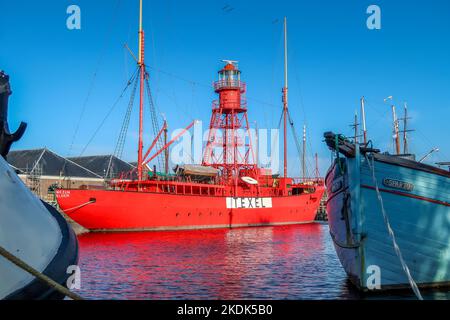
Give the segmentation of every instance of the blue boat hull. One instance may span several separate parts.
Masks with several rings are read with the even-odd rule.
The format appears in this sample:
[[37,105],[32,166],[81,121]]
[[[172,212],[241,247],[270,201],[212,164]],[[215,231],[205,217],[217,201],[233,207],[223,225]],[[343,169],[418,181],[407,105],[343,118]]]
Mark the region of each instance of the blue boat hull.
[[449,175],[418,169],[406,161],[397,164],[394,156],[372,155],[374,159],[359,155],[359,149],[355,157],[338,158],[327,174],[326,183],[329,196],[327,207],[331,235],[340,261],[351,280],[359,289],[366,291],[370,289],[374,267],[379,269],[381,290],[410,287],[408,279],[396,253],[382,213],[380,200],[378,199],[371,168],[372,164],[382,200],[399,248],[413,278],[419,287],[437,287],[450,285],[450,181]]

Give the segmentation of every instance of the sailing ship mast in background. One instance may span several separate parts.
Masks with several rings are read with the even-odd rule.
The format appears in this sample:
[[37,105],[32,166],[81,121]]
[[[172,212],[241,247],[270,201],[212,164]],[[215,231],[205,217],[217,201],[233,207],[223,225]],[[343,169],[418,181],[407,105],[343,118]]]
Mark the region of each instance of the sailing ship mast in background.
[[[400,155],[401,153],[400,141],[399,132],[399,120],[397,117],[395,105],[392,103],[391,107],[393,120],[393,134],[394,152],[396,155]],[[393,96],[389,96],[384,99],[385,104],[388,100],[393,100]]]
[[[143,0],[139,0],[139,23],[138,40],[139,52],[137,60],[129,48],[127,48],[136,60],[137,64],[137,76],[135,79],[135,91],[139,83],[139,128],[137,172],[137,180],[140,184],[148,178],[144,168],[149,162],[158,157],[160,168],[168,176],[169,166],[169,146],[177,139],[172,139],[169,143],[167,138],[168,130],[167,122],[164,118],[164,123],[161,130],[158,123],[151,96],[149,84],[149,77],[146,69],[145,58],[145,34],[143,24]],[[288,50],[287,19],[285,16],[284,21],[284,85],[282,91],[283,114],[282,115],[284,124],[283,129],[283,180],[279,182],[284,186],[284,191],[287,192],[288,182],[288,157],[287,134],[287,127],[289,122],[293,130],[297,148],[300,154],[303,179],[305,181],[307,176],[306,161],[306,127],[304,127],[303,134],[303,152],[301,151],[289,111],[288,88]],[[144,143],[143,139],[144,123],[144,113],[145,89],[147,89],[148,101],[150,105],[151,117],[155,139],[148,150],[144,152]],[[224,150],[225,164],[228,160],[228,156],[233,159],[233,170],[226,170],[222,172],[230,176],[230,172],[234,174],[234,184],[236,189],[238,182],[237,155],[228,154],[228,150]],[[129,115],[125,121],[123,127],[118,144],[121,146],[119,154],[122,152],[129,120]],[[234,61],[227,61],[227,68],[233,68],[239,73]],[[151,150],[156,146],[159,151],[154,156],[149,157]],[[235,138],[231,137],[233,148],[236,143]],[[192,124],[183,130],[185,131],[191,129]],[[208,159],[203,159],[202,164],[208,163]],[[156,167],[154,167],[154,175],[156,175]],[[251,153],[255,152],[251,146]],[[236,149],[231,151],[236,154]],[[134,99],[134,92],[131,97]],[[132,105],[132,99],[129,105]],[[128,113],[132,113],[130,109]]]
[[[117,153],[121,154],[126,136],[135,94],[140,83],[138,159],[136,170],[123,173],[103,188],[93,189],[57,189],[56,195],[60,208],[71,217],[89,230],[115,231],[120,230],[170,230],[216,228],[307,223],[314,221],[324,191],[323,180],[319,179],[301,183],[287,176],[287,120],[297,138],[288,107],[287,36],[287,18],[284,19],[284,73],[283,102],[284,132],[284,176],[273,174],[271,170],[262,170],[258,167],[253,148],[252,136],[249,132],[249,125],[245,95],[247,86],[240,78],[241,73],[236,61],[224,60],[225,64],[218,74],[218,80],[214,82],[213,88],[218,97],[213,103],[208,137],[201,165],[189,164],[178,164],[173,175],[168,175],[168,148],[195,125],[196,119],[168,142],[166,120],[160,127],[150,91],[149,79],[145,64],[143,18],[143,0],[139,0],[139,53],[136,70],[128,84],[134,86],[118,142]],[[144,93],[150,108],[150,118],[155,138],[145,152],[143,139],[144,121]],[[153,165],[153,174],[146,173],[145,166],[158,157],[160,170],[164,169],[166,174],[160,174]],[[235,134],[241,131],[248,133],[248,140]],[[301,153],[298,139],[295,139],[297,150]]]
[[287,30],[287,19],[285,16],[284,21],[284,87],[282,91],[283,93],[283,113],[284,129],[283,127],[284,133],[284,171],[283,176],[286,180],[287,176],[287,127],[288,105],[288,63]]
[[403,154],[407,155],[408,153],[409,155],[409,146],[407,133],[409,132],[413,132],[415,130],[408,129],[408,120],[411,119],[408,115],[408,107],[406,101],[404,104],[404,117],[398,120],[402,120],[403,122],[403,130],[400,131],[400,133],[403,133],[403,144],[404,142]]
[[356,110],[355,109],[354,121],[352,125],[350,125],[354,132],[354,142],[357,143],[359,142],[359,136],[360,138],[359,131],[358,114]]
[[[284,86],[282,90],[283,111],[282,116],[284,124],[283,128],[284,134],[283,144],[284,150],[284,164],[283,177],[287,182],[287,169],[288,159],[287,154],[288,150],[287,145],[287,123],[289,120],[289,125],[291,126],[292,132],[300,161],[301,161],[301,180],[306,183],[311,177],[308,178],[308,172],[306,162],[306,147],[307,141],[306,128],[306,124],[303,125],[303,133],[302,137],[297,136],[296,130],[288,108],[288,49],[287,26],[287,19],[285,16],[284,21]],[[315,170],[317,181],[319,178],[319,171],[317,167]],[[302,141],[302,146],[300,146],[300,138]],[[316,166],[318,165],[316,160]]]
[[[391,106],[392,110],[393,120],[393,131],[394,135],[395,151],[397,155],[409,155],[408,137],[406,133],[411,132],[415,130],[408,129],[408,120],[411,119],[408,115],[408,109],[406,101],[404,104],[404,114],[403,118],[398,118],[396,113],[396,109],[394,105]],[[401,153],[401,149],[400,134],[403,134],[403,154]],[[400,130],[400,121],[403,121],[403,130]]]
[[[391,108],[393,120],[393,132],[394,150],[396,155],[409,155],[409,148],[408,137],[407,133],[415,131],[408,128],[408,120],[412,119],[408,115],[408,107],[406,101],[404,104],[404,114],[403,118],[398,118],[397,115],[396,109],[394,104],[391,105]],[[367,139],[366,116],[365,111],[365,99],[363,96],[360,100],[361,108],[361,125],[358,121],[358,116],[355,110],[354,122],[351,126],[354,131],[354,139],[355,143],[358,143],[358,140],[361,135],[359,135],[359,126],[362,125],[362,134],[364,145],[367,145],[368,140]],[[401,150],[400,134],[403,134],[403,154]],[[390,96],[386,98],[385,97],[384,102],[394,99]],[[400,130],[400,121],[404,122],[403,123],[403,130]]]
[[297,138],[296,131],[294,127],[294,124],[290,115],[288,105],[288,49],[287,26],[287,19],[288,18],[284,17],[284,86],[282,90],[283,113],[282,115],[284,124],[283,129],[284,134],[283,137],[283,166],[284,164],[283,173],[283,177],[286,181],[288,175],[287,171],[288,165],[288,159],[287,155],[288,151],[287,142],[287,122],[289,121],[299,155],[301,158],[301,169],[302,179],[304,182],[307,180],[306,159],[306,125],[303,126],[303,140],[302,138],[303,145],[301,151]]
[[396,110],[395,105],[392,105],[391,108],[392,108],[393,124],[393,133],[395,149],[395,153],[398,155],[400,155],[401,151],[400,145],[399,128],[399,121],[396,114]]
[[304,125],[303,128],[303,142],[302,159],[302,167],[303,181],[306,181],[307,176],[306,171],[306,125]]
[[145,61],[144,42],[145,40],[143,26],[143,0],[140,0],[139,23],[139,58],[138,62],[140,75],[140,90],[139,113],[139,129],[138,152],[138,159],[137,163],[138,175],[138,179],[140,182],[143,178],[143,116],[144,85],[145,75]]

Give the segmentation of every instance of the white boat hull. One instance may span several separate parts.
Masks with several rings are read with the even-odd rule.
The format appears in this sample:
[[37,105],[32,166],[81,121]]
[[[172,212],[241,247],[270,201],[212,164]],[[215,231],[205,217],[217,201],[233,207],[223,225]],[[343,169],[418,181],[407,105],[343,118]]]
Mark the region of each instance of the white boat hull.
[[[68,266],[76,264],[78,257],[78,245],[75,235],[65,220],[55,209],[41,201],[31,193],[4,159],[0,156],[0,245],[9,252],[64,286],[69,275],[67,271]],[[56,298],[61,296],[47,285],[36,279],[30,274],[19,268],[4,257],[0,255],[0,299],[39,299]]]

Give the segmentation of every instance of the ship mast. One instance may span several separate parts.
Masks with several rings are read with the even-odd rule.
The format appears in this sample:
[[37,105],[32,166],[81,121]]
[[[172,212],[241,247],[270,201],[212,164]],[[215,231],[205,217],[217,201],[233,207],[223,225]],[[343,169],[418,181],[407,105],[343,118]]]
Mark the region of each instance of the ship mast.
[[392,105],[393,122],[394,128],[394,138],[396,154],[398,155],[401,153],[400,148],[399,129],[399,125],[396,113],[396,110],[394,105]]
[[403,153],[406,154],[404,155],[409,154],[409,147],[408,136],[408,132],[413,132],[414,130],[409,129],[408,126],[408,120],[411,119],[408,115],[408,107],[406,102],[404,102],[404,117],[400,119],[398,119],[399,121],[402,120],[403,122],[403,130],[399,131],[399,132],[403,133],[403,142],[404,144],[403,149]]
[[143,176],[143,112],[144,92],[145,70],[144,47],[144,42],[143,19],[143,0],[140,0],[139,19],[139,60],[138,60],[140,79],[140,90],[139,113],[139,129],[138,152],[138,161],[137,165],[138,173],[138,180],[142,182]]
[[403,132],[404,152],[403,150],[404,154],[408,154],[409,150],[408,149],[408,144],[407,131],[408,133],[407,124],[408,119],[407,108],[407,104],[405,101],[404,106],[404,111],[403,126],[404,124],[403,131]]
[[303,181],[306,181],[306,144],[306,125],[304,125],[303,128],[303,142],[302,159],[302,167]]
[[[164,162],[165,174],[168,175],[169,171],[169,148],[167,148],[164,152]],[[167,121],[168,120],[164,119],[164,145],[166,146],[168,142],[168,128]]]
[[287,42],[287,19],[285,16],[284,21],[284,87],[282,91],[283,93],[283,106],[284,128],[284,178],[287,178],[287,123],[288,101],[288,65]]
[[349,126],[354,129],[354,140],[355,144],[358,143],[359,133],[358,129],[359,131],[358,115],[357,110],[355,110],[354,121],[352,125]]

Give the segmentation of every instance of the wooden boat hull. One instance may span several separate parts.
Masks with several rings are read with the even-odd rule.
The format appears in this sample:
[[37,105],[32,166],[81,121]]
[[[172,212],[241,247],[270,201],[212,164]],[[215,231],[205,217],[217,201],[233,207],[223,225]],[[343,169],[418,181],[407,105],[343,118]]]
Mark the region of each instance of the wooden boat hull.
[[[57,190],[57,199],[61,209],[75,221],[84,227],[92,231],[137,231],[219,228],[296,224],[313,222],[325,188],[321,186],[313,193],[294,196],[278,197],[263,197],[259,198],[251,197],[234,198],[219,196],[204,196],[140,192],[104,190]],[[90,202],[92,200],[96,201],[79,208],[77,206]]]
[[[413,278],[420,287],[429,287],[446,286],[450,284],[450,176],[442,172],[435,172],[412,161],[408,161],[391,156],[375,154],[375,173],[387,215],[404,259]],[[375,188],[371,170],[365,157],[357,152],[355,157],[348,157],[337,160],[327,173],[326,184],[329,196],[327,207],[331,235],[338,256],[345,270],[354,284],[362,290],[370,290],[374,265],[380,269],[381,289],[408,288],[409,283],[389,236]]]

